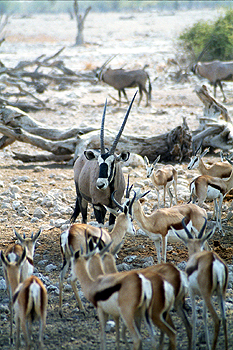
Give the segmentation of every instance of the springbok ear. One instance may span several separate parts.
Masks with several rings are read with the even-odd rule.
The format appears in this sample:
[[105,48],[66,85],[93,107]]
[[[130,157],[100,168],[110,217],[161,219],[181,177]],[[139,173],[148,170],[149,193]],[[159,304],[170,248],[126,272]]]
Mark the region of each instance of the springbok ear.
[[107,210],[108,211],[112,214],[117,217],[120,213],[120,211],[114,209],[106,206],[104,204],[104,206]]
[[203,157],[209,152],[210,148],[206,148],[200,156],[202,158]]
[[18,240],[19,240],[22,244],[24,240],[21,236],[15,229],[14,227],[13,230],[13,231]]
[[143,158],[146,165],[149,165],[149,158],[148,160],[147,156],[143,156],[145,157]]
[[122,152],[121,153],[121,154],[116,157],[116,161],[122,161],[126,162],[129,158],[130,156],[130,152],[124,152],[126,151]]
[[182,242],[183,240],[183,242],[186,246],[188,241],[185,237],[180,236],[176,230],[171,226],[170,225],[170,229],[172,229],[173,234],[177,236]]
[[9,263],[4,254],[2,250],[1,252],[1,256],[0,254],[2,262],[5,266],[7,266],[9,265]]
[[216,225],[215,224],[214,228],[207,233],[206,233],[202,239],[202,243],[203,243],[209,239],[214,235],[216,229]]
[[86,150],[88,151],[84,151],[84,154],[87,159],[90,160],[90,161],[98,158],[99,154],[97,151],[91,150]]
[[158,163],[160,159],[160,154],[155,160],[152,165],[154,166]]

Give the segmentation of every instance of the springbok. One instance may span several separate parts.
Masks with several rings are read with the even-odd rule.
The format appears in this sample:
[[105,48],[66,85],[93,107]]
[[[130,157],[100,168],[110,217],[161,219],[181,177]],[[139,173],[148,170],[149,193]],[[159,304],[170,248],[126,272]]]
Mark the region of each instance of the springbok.
[[[100,153],[94,150],[88,150],[75,161],[74,168],[74,177],[77,195],[75,208],[70,220],[71,224],[75,221],[81,210],[83,224],[87,222],[87,208],[88,202],[93,204],[96,219],[100,224],[104,224],[104,220],[106,212],[104,205],[114,209],[116,204],[112,203],[111,194],[117,189],[116,198],[119,203],[124,195],[125,186],[125,182],[120,163],[120,161],[127,161],[130,154],[129,152],[121,152],[120,156],[114,153],[128,118],[136,93],[135,94],[129,106],[120,129],[109,151],[106,149],[104,143],[104,123],[107,103],[105,103],[101,126],[100,140],[101,148]],[[114,214],[110,214],[109,219],[109,225],[114,224],[115,218]]]
[[150,164],[148,158],[144,155],[144,160],[146,168],[147,173],[147,177],[151,179],[152,184],[155,186],[157,192],[158,204],[158,208],[160,207],[160,203],[159,190],[163,189],[163,196],[164,208],[165,206],[165,201],[166,191],[169,196],[170,200],[170,208],[172,205],[172,200],[173,196],[170,189],[171,185],[173,185],[175,196],[175,204],[177,204],[177,177],[178,177],[176,169],[171,165],[165,165],[158,169],[154,168],[160,159],[159,155],[153,163],[154,164]]
[[198,169],[202,176],[203,175],[207,175],[215,177],[223,178],[227,178],[230,177],[232,170],[232,166],[227,162],[222,162],[224,161],[214,163],[214,164],[208,167],[207,168],[202,159],[209,151],[209,148],[205,149],[203,153],[201,153],[201,147],[199,147],[191,158],[190,162],[187,167],[189,170],[194,169]]
[[[216,225],[220,232],[224,237],[224,233],[222,229],[222,223],[221,221],[223,200],[226,195],[233,187],[233,171],[228,179],[223,179],[207,175],[203,175],[199,176],[193,180],[190,184],[190,199],[195,203],[196,201],[199,206],[203,206],[204,202],[206,199],[210,200],[214,200],[214,212],[216,215]],[[233,163],[228,157],[227,159],[230,164],[233,164]]]
[[[169,311],[174,302],[174,294],[173,287],[158,274],[154,274],[154,281],[153,283],[138,271],[133,270],[114,273],[105,275],[101,275],[94,279],[90,276],[88,269],[88,264],[85,256],[81,255],[80,251],[76,251],[71,261],[72,277],[73,281],[78,278],[85,296],[97,309],[99,319],[101,328],[101,349],[106,350],[106,345],[105,326],[108,314],[122,318],[131,335],[133,342],[133,349],[141,349],[141,337],[136,320],[140,318],[144,318],[151,333],[152,339],[155,339],[150,317],[154,317],[157,321],[160,327],[169,334],[171,343],[171,348],[175,350],[176,346],[175,342],[176,332],[163,318],[163,314]],[[156,308],[151,306],[156,304]],[[151,302],[153,297],[154,303]]]
[[[37,241],[42,231],[42,229],[40,229],[34,236],[33,233],[32,233],[30,238],[26,238],[25,233],[23,238],[14,228],[13,230],[16,236],[24,249],[25,246],[26,250],[26,259],[22,267],[20,281],[22,282],[33,274],[34,268],[33,259],[35,247]],[[8,256],[10,252],[9,249],[6,255]]]
[[[151,94],[152,88],[149,75],[145,70],[149,65],[145,65],[143,69],[133,70],[127,71],[123,69],[113,69],[109,68],[105,69],[106,65],[110,62],[107,60],[102,66],[102,67],[98,69],[96,74],[99,81],[102,81],[116,89],[118,91],[119,101],[120,106],[121,104],[121,92],[123,92],[125,98],[128,102],[128,98],[125,89],[130,88],[139,87],[139,92],[140,98],[139,96],[138,107],[142,99],[143,91],[146,95],[146,106],[150,105],[151,98]],[[148,90],[147,92],[146,85],[148,80]]]
[[[116,201],[116,205],[121,212],[117,217],[113,229],[110,234],[104,229],[86,224],[73,224],[66,230],[61,234],[60,239],[60,244],[63,261],[63,265],[60,273],[59,284],[59,313],[62,318],[62,297],[63,281],[68,269],[70,264],[71,254],[70,247],[72,247],[73,251],[79,250],[81,247],[86,247],[86,239],[85,235],[87,235],[87,240],[91,237],[95,245],[100,242],[102,247],[112,242],[111,247],[111,251],[116,249],[117,246],[118,251],[123,244],[123,239],[127,231],[130,234],[134,234],[135,232],[132,221],[131,214],[132,207],[134,199],[122,207],[116,200],[112,193],[112,199],[114,202]],[[81,300],[78,293],[77,287],[75,282],[71,281],[71,285],[75,294],[80,310],[85,311]]]
[[[188,338],[189,348],[191,347],[192,328],[188,319],[187,314],[183,306],[185,297],[187,293],[187,279],[183,272],[181,271],[171,263],[163,263],[148,267],[148,268],[137,270],[150,280],[152,284],[156,282],[156,275],[158,274],[169,283],[173,286],[174,294],[174,305],[185,326]],[[95,279],[100,275],[118,272],[113,251],[111,253],[103,249],[98,253],[92,255],[88,260],[88,270],[92,278]],[[164,318],[162,315],[158,316],[159,310],[156,300],[158,299],[158,295],[156,293],[154,288],[151,307],[154,312],[152,312],[152,322],[161,329],[162,333],[165,331],[169,336],[170,332],[170,327],[167,333],[167,327],[160,327],[160,323],[158,324],[159,317],[163,324]],[[119,319],[114,318],[116,325],[116,338],[119,343]],[[127,344],[127,339],[125,334],[126,328],[124,324],[122,333],[123,339]],[[162,347],[163,336],[160,340]],[[100,260],[100,255],[103,261],[100,264]],[[170,326],[172,321],[168,318]],[[138,320],[138,327],[140,323],[140,320]],[[173,335],[172,337],[174,342]]]
[[220,308],[225,340],[225,350],[228,349],[227,324],[226,323],[225,302],[226,289],[228,281],[228,268],[224,261],[213,251],[203,251],[203,244],[214,234],[215,228],[211,232],[204,233],[205,231],[207,221],[205,218],[205,223],[199,232],[197,238],[195,238],[186,225],[184,220],[181,221],[186,233],[186,237],[182,236],[182,238],[174,228],[173,231],[184,243],[188,247],[189,259],[186,266],[186,272],[188,276],[189,287],[192,304],[192,315],[193,319],[192,322],[193,326],[192,333],[192,349],[196,350],[196,309],[195,296],[198,295],[203,298],[203,316],[204,320],[207,349],[210,350],[210,344],[207,323],[207,309],[209,310],[214,322],[214,337],[212,346],[212,350],[216,349],[219,331],[220,329],[220,320],[213,305],[211,298],[213,294],[217,293]]
[[226,101],[226,97],[224,93],[221,81],[232,81],[233,79],[233,61],[225,62],[220,61],[218,60],[214,60],[216,61],[206,62],[198,62],[193,66],[192,70],[195,74],[200,75],[200,76],[209,80],[210,84],[214,85],[214,97],[216,97],[216,90],[217,86],[219,86],[221,90],[224,100],[225,101]]
[[25,350],[30,350],[31,338],[31,325],[34,320],[39,319],[39,349],[42,350],[44,346],[43,342],[43,338],[44,330],[46,325],[47,307],[48,302],[47,291],[43,283],[37,276],[31,276],[22,283],[17,287],[13,296],[14,309],[15,313],[16,335],[16,350],[18,350],[20,345],[20,326],[21,324],[26,344]]
[[[153,241],[155,245],[157,254],[158,263],[162,262],[161,261],[161,257],[160,250],[162,244],[162,257],[164,262],[166,262],[166,258],[167,242],[174,243],[179,242],[176,235],[173,234],[171,227],[172,226],[179,230],[180,235],[184,235],[185,233],[181,223],[185,216],[188,227],[190,228],[194,227],[199,231],[203,224],[203,217],[207,218],[207,214],[205,209],[201,208],[195,204],[190,203],[186,204],[177,205],[170,208],[161,208],[153,211],[150,215],[146,215],[143,211],[141,204],[139,199],[146,195],[147,191],[146,193],[137,195],[133,203],[132,208],[133,217],[137,222],[139,226]],[[129,196],[129,192],[127,188],[127,197]]]
[[8,247],[5,254],[1,250],[1,258],[3,266],[3,271],[5,280],[9,299],[10,321],[10,335],[9,339],[11,344],[13,344],[13,296],[16,289],[20,282],[21,270],[26,258],[26,248],[22,249],[22,246],[18,244],[15,244]]

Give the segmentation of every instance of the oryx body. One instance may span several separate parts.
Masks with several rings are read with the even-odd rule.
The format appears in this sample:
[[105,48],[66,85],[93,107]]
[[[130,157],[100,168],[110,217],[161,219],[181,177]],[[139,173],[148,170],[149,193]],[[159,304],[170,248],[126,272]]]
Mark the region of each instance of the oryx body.
[[[116,208],[116,204],[111,200],[111,194],[116,190],[115,198],[120,203],[124,193],[125,187],[125,182],[119,161],[127,161],[129,157],[129,152],[123,152],[119,155],[114,154],[116,147],[125,125],[136,94],[135,94],[128,109],[123,122],[110,150],[106,150],[104,143],[104,124],[106,108],[106,103],[102,120],[100,140],[101,146],[100,152],[93,150],[88,150],[75,161],[74,168],[74,177],[76,188],[77,197],[74,212],[71,218],[71,222],[74,222],[81,211],[83,224],[87,222],[87,206],[89,202],[93,205],[96,220],[103,225],[106,212],[104,205],[112,208]],[[112,225],[115,220],[115,216],[111,213],[109,219],[109,224]]]
[[[128,101],[127,95],[124,88],[129,88],[138,87],[140,96],[138,104],[139,106],[141,101],[143,92],[145,93],[146,97],[146,106],[148,106],[151,99],[151,85],[149,76],[147,72],[143,69],[127,71],[123,69],[114,69],[108,68],[100,74],[99,79],[102,81],[118,90],[119,99],[119,103],[121,103],[121,91],[123,93],[127,101]],[[147,92],[146,85],[147,80],[148,82],[148,90]]]
[[232,81],[233,79],[233,61],[224,62],[217,60],[209,62],[197,62],[197,63],[193,68],[193,72],[209,80],[210,83],[214,85],[214,97],[216,97],[216,90],[217,86],[219,86],[223,95],[224,101],[226,100],[221,81]]

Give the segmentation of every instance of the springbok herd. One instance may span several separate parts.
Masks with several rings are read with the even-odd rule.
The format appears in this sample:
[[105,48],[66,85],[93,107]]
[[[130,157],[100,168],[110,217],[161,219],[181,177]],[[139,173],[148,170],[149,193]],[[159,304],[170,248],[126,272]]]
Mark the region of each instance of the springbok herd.
[[[201,153],[200,147],[195,151],[187,169],[198,168],[201,174],[192,181],[190,187],[190,203],[177,204],[177,172],[171,164],[158,167],[159,156],[151,165],[148,159],[144,158],[147,175],[156,189],[158,197],[158,208],[148,215],[144,213],[140,199],[147,194],[137,191],[128,183],[125,192],[125,182],[120,163],[128,160],[129,152],[116,153],[116,148],[128,118],[135,96],[129,106],[120,129],[110,149],[106,148],[104,142],[104,127],[107,105],[105,104],[100,133],[100,152],[93,150],[87,150],[74,163],[74,178],[77,196],[74,212],[70,220],[70,225],[60,236],[60,244],[63,263],[59,280],[59,315],[63,317],[62,304],[63,281],[70,266],[71,284],[81,312],[86,313],[85,307],[80,298],[76,281],[80,282],[82,290],[86,298],[96,309],[100,325],[101,349],[106,350],[106,340],[105,327],[109,316],[113,317],[116,327],[116,348],[120,349],[120,340],[119,319],[123,321],[121,336],[127,347],[126,328],[133,342],[133,349],[142,349],[142,338],[140,332],[141,321],[147,326],[152,349],[163,349],[165,334],[169,337],[169,349],[176,349],[176,329],[169,312],[174,308],[182,319],[187,335],[189,349],[196,349],[196,330],[197,314],[195,297],[200,296],[203,300],[203,315],[206,349],[216,349],[220,327],[224,329],[225,349],[228,349],[228,337],[225,307],[225,298],[228,281],[228,269],[226,264],[209,246],[208,241],[217,229],[224,236],[221,223],[221,210],[224,196],[233,188],[233,175],[230,155],[208,168],[202,160],[208,150]],[[33,320],[39,319],[39,349],[43,348],[43,337],[45,329],[48,299],[46,288],[40,279],[33,275],[33,258],[35,245],[42,230],[29,238],[23,237],[14,230],[19,243],[10,244],[5,251],[0,252],[9,299],[10,319],[10,343],[13,344],[13,316],[15,317],[16,349],[20,349],[20,325],[23,331],[25,344],[24,349],[30,349]],[[133,219],[154,242],[157,253],[158,264],[142,269],[118,272],[115,260],[115,256],[124,243],[124,237],[126,233],[134,234]],[[183,242],[187,247],[189,256],[185,272],[178,269],[174,264],[166,262],[167,242]],[[212,230],[207,230],[207,212],[202,206],[206,199],[214,201],[216,224]],[[99,227],[87,224],[87,210],[88,203],[92,204]],[[207,324],[207,310],[211,315],[214,325],[213,339],[210,340]],[[188,294],[191,298],[192,308],[192,320],[188,318],[184,304]],[[106,210],[110,212],[109,221],[112,231],[103,228]],[[212,295],[218,295],[220,318],[212,302]],[[163,208],[160,208],[159,190],[163,190]],[[170,207],[165,207],[166,192],[170,199]],[[161,331],[160,339],[156,339],[155,326]],[[82,216],[82,223],[74,223],[80,212]]]

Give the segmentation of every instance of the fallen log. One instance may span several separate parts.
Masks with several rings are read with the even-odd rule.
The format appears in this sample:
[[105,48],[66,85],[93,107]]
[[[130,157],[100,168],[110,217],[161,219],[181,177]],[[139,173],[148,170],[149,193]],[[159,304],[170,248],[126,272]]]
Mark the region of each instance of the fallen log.
[[39,162],[52,161],[59,162],[66,161],[66,162],[71,160],[74,157],[71,155],[56,155],[52,154],[44,155],[46,154],[33,155],[23,154],[15,152],[13,152],[13,159],[22,160],[20,161],[27,162]]
[[[188,161],[191,155],[192,135],[187,126],[185,119],[184,118],[183,125],[179,126],[167,133],[150,137],[124,134],[121,137],[116,150],[119,153],[126,150],[132,153],[141,155],[142,157],[147,156],[150,161],[154,161],[159,154],[161,161],[168,162],[175,162]],[[95,131],[81,136],[77,145],[75,152],[74,159],[81,155],[85,149],[100,149],[99,131]],[[115,138],[115,131],[105,130],[105,145],[107,148],[111,146]]]
[[208,147],[212,149],[220,149],[224,151],[230,151],[233,147],[233,125],[230,117],[226,108],[210,95],[205,85],[194,88],[197,95],[204,104],[203,113],[203,117],[200,117],[199,120],[200,124],[198,129],[193,132],[193,149],[195,150],[202,141],[203,148]]

